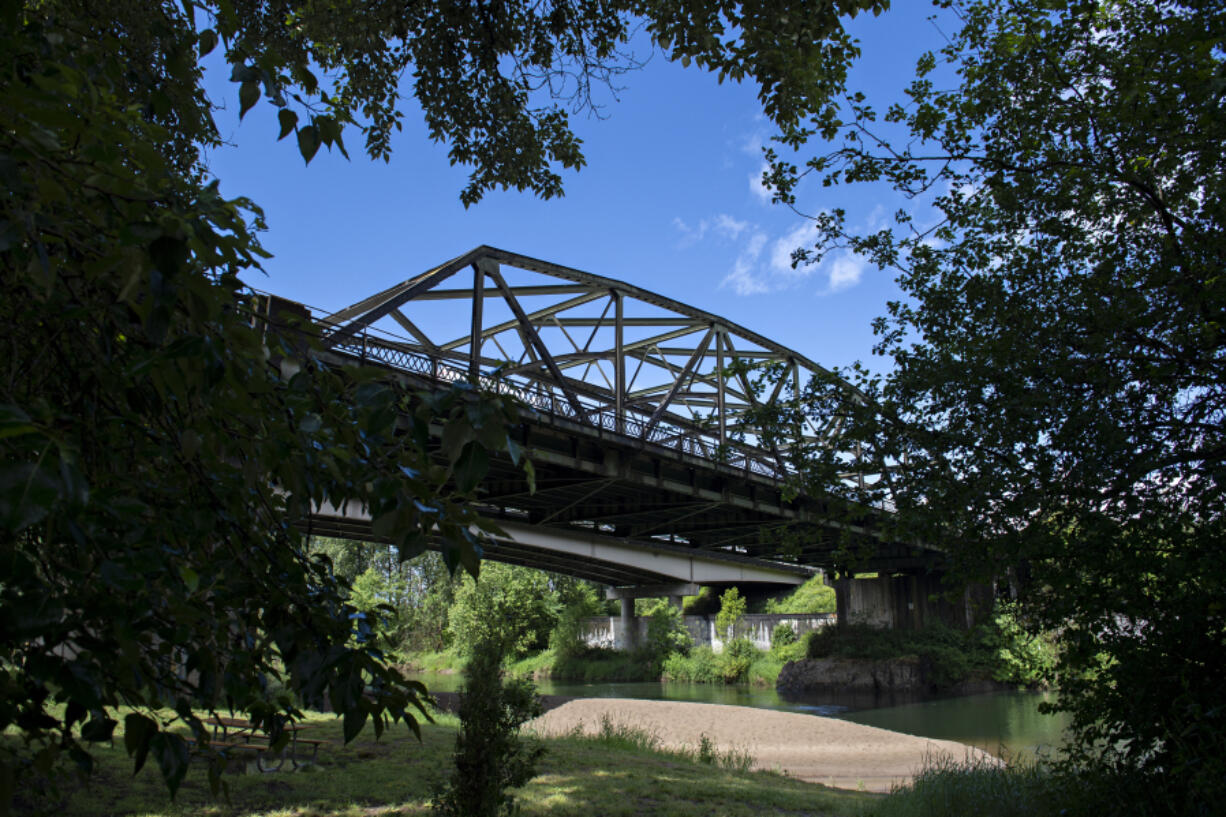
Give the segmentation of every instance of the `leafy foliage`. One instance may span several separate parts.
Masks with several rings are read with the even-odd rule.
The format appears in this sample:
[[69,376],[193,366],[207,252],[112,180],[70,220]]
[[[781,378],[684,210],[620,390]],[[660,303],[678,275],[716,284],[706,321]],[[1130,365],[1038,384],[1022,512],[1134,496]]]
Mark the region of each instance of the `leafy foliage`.
[[808,634],[804,640],[806,657],[815,659],[838,657],[880,661],[898,658],[917,657],[923,662],[927,678],[936,687],[946,687],[971,678],[992,679],[1004,683],[1023,685],[1038,685],[1052,681],[1056,654],[1049,638],[1037,638],[1022,628],[1010,605],[1001,605],[995,611],[991,621],[969,631],[956,630],[939,624],[916,630],[883,630],[864,625],[825,628]]
[[[358,617],[328,559],[311,557],[301,531],[313,506],[352,500],[370,509],[378,528],[407,556],[424,548],[428,531],[441,539],[449,564],[477,569],[479,520],[450,480],[457,451],[433,452],[429,424],[443,420],[471,430],[472,446],[502,448],[514,407],[500,398],[478,398],[467,386],[429,395],[412,394],[376,372],[329,365],[307,326],[256,320],[257,302],[236,277],[263,256],[245,220],[261,216],[247,201],[229,201],[176,171],[169,133],[131,102],[131,73],[115,58],[125,47],[111,37],[35,16],[21,24],[5,13],[0,42],[8,55],[0,88],[0,168],[7,192],[0,202],[0,271],[5,285],[0,386],[0,558],[6,566],[0,589],[0,728],[18,727],[30,750],[0,757],[0,778],[11,782],[47,772],[62,754],[86,772],[93,766],[86,744],[110,739],[117,705],[137,708],[125,718],[125,743],[138,768],[153,757],[173,794],[186,772],[187,744],[167,727],[181,718],[201,743],[208,742],[198,711],[243,711],[277,739],[302,702],[327,703],[345,718],[347,738],[370,722],[378,733],[390,719],[410,722],[422,690],[387,667],[370,623]],[[212,781],[219,783],[220,760],[212,758]]]
[[[386,159],[399,121],[400,82],[407,77],[434,139],[447,142],[452,160],[474,167],[461,199],[469,205],[495,186],[559,195],[559,169],[584,162],[562,101],[590,110],[590,89],[633,64],[619,57],[637,13],[671,57],[691,59],[724,77],[755,79],[771,117],[784,124],[823,104],[822,93],[839,83],[855,50],[834,11],[881,10],[873,0],[828,5],[785,0],[690,7],[668,2],[446,3],[389,4],[358,0],[107,0],[0,1],[0,180],[1,321],[0,410],[0,728],[19,728],[30,751],[0,756],[0,803],[33,769],[45,774],[62,754],[89,771],[87,744],[112,734],[114,706],[128,704],[126,742],[139,769],[152,752],[173,794],[186,772],[187,744],[166,728],[181,718],[206,742],[196,708],[246,711],[278,740],[299,702],[327,702],[344,717],[347,739],[368,723],[405,718],[422,690],[389,670],[371,619],[355,617],[349,589],[325,557],[312,557],[301,532],[314,504],[352,501],[371,510],[376,530],[406,560],[440,540],[448,569],[478,572],[480,520],[465,505],[492,452],[502,448],[513,407],[461,385],[447,393],[411,395],[378,372],[331,365],[310,329],[257,303],[238,276],[259,268],[262,214],[250,201],[225,201],[208,179],[199,148],[219,141],[198,60],[219,47],[231,68],[241,116],[262,100],[278,109],[278,139],[291,136],[307,162],[324,146],[345,152],[345,130],[359,129],[370,155]],[[430,425],[445,425],[454,444],[437,451]]]
[[826,584],[823,575],[818,575],[811,578],[788,594],[782,597],[766,599],[760,612],[770,614],[806,614],[835,612],[836,602],[834,588]]
[[196,165],[195,144],[219,140],[209,101],[201,90],[195,56],[219,49],[229,68],[241,117],[260,103],[277,110],[276,139],[291,138],[308,164],[322,146],[348,156],[344,133],[356,128],[370,157],[389,160],[393,135],[402,127],[404,98],[411,97],[421,111],[431,139],[446,144],[450,162],[473,168],[460,198],[467,207],[491,190],[510,188],[548,198],[563,194],[561,170],[582,168],[586,158],[569,122],[572,114],[599,111],[603,91],[612,96],[617,78],[641,64],[629,51],[631,40],[642,27],[667,56],[717,73],[720,79],[755,80],[767,114],[782,125],[820,107],[840,84],[856,51],[839,15],[885,8],[883,0],[813,3],[790,0],[721,1],[694,7],[672,0],[588,0],[474,5],[460,0],[392,4],[362,0],[330,0],[306,3],[289,0],[53,0],[30,5],[41,14],[58,14],[88,23],[96,36],[112,38],[113,53],[134,69],[133,85],[147,92],[148,113],[167,130],[182,167]]
[[649,616],[644,642],[639,648],[651,668],[650,677],[658,677],[663,663],[668,656],[674,654],[687,655],[693,644],[693,639],[685,624],[681,610],[671,604],[665,603],[656,607]]
[[456,589],[454,602],[449,612],[449,628],[454,644],[464,646],[489,642],[510,656],[518,658],[548,645],[550,633],[558,620],[559,606],[550,591],[548,575],[541,571],[499,564],[487,564],[479,579],[465,578]]
[[455,765],[447,780],[439,786],[432,803],[434,813],[456,817],[495,817],[515,814],[514,795],[508,790],[525,785],[534,775],[537,762],[545,749],[535,741],[526,741],[518,735],[521,725],[543,711],[530,681],[503,681],[501,677],[502,651],[496,641],[483,641],[474,645],[465,672],[465,684],[459,709],[461,728],[456,738]]
[[739,588],[731,587],[720,596],[720,608],[716,618],[716,630],[721,637],[726,640],[732,639],[735,626],[743,617],[747,610],[747,600],[740,596]]
[[[896,226],[865,235],[853,233],[837,209],[815,217],[822,238],[802,259],[847,247],[898,273],[903,296],[878,323],[879,350],[896,364],[887,377],[852,371],[865,404],[846,431],[871,479],[862,492],[837,480],[835,458],[813,448],[801,460],[814,485],[864,501],[893,503],[897,537],[947,543],[963,575],[980,580],[1013,576],[1028,629],[1061,633],[1061,708],[1072,711],[1082,761],[1116,767],[1153,783],[1148,796],[1153,808],[1193,813],[1221,800],[1226,695],[1215,668],[1226,649],[1223,453],[1226,449],[1226,307],[1222,87],[1226,72],[1226,11],[1217,3],[982,2],[955,4],[960,30],[940,53],[923,56],[904,100],[879,115],[862,96],[849,96],[836,131],[824,119],[783,131],[772,178],[781,201],[797,204],[804,175],[828,184],[880,180],[923,208],[898,213]],[[795,403],[796,411],[826,411],[837,393],[830,383],[816,382]],[[798,167],[786,151],[817,134],[837,141]]]
[[793,627],[788,622],[780,622],[773,628],[770,641],[772,650],[777,647],[782,648],[798,642],[798,637]]

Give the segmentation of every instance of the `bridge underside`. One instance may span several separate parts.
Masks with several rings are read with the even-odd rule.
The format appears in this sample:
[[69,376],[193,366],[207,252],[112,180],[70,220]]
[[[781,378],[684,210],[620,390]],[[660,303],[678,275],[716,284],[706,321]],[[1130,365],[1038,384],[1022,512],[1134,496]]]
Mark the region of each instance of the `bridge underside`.
[[[589,531],[552,529],[503,520],[501,524],[506,535],[497,537],[485,546],[485,559],[526,566],[577,577],[612,586],[733,585],[744,588],[780,588],[799,585],[816,573],[816,569],[767,561],[729,553],[706,553],[660,542],[622,539]],[[378,540],[371,530],[369,515],[360,508],[350,507],[340,510],[326,505],[312,515],[311,530],[314,534],[362,540]]]

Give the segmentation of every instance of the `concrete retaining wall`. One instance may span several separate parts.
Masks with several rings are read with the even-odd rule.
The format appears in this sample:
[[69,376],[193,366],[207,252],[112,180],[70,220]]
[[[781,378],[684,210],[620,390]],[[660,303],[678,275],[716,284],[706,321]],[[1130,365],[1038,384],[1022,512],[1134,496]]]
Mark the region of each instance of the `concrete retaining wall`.
[[[769,649],[771,635],[775,627],[782,623],[789,624],[799,638],[809,632],[835,624],[835,613],[805,615],[783,614],[746,614],[735,628],[734,637],[747,638],[762,650]],[[590,646],[617,649],[629,649],[632,644],[641,643],[646,639],[648,617],[634,617],[633,633],[623,633],[620,616],[586,618],[583,622],[583,639]],[[696,646],[705,645],[718,652],[723,650],[724,641],[716,631],[716,616],[684,616],[683,621]]]

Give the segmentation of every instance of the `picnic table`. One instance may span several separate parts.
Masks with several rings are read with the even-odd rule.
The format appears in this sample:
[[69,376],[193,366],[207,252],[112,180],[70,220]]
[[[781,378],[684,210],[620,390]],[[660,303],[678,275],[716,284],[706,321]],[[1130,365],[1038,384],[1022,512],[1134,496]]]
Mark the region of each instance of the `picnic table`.
[[[330,742],[326,740],[303,737],[302,733],[314,728],[317,724],[285,724],[284,729],[289,735],[289,741],[284,747],[274,753],[271,748],[269,735],[259,730],[256,724],[245,718],[215,716],[205,719],[204,723],[212,727],[213,735],[210,746],[224,750],[254,753],[257,767],[262,772],[278,771],[288,758],[293,768],[315,762],[320,746]],[[305,756],[309,750],[309,759]]]

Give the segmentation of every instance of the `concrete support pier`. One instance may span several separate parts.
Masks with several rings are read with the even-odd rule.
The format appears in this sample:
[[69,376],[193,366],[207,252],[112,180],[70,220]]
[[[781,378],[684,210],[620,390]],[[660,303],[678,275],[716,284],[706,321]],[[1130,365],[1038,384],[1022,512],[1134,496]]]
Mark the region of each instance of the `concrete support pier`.
[[637,640],[637,623],[635,617],[635,603],[633,598],[622,597],[620,601],[620,615],[615,636],[615,649],[626,651],[633,649]]
[[838,625],[861,624],[884,629],[918,629],[939,622],[956,629],[970,629],[985,615],[990,613],[993,599],[991,587],[979,584],[967,585],[953,595],[944,572],[931,572],[880,576],[863,579],[840,579],[833,582],[836,593]]

